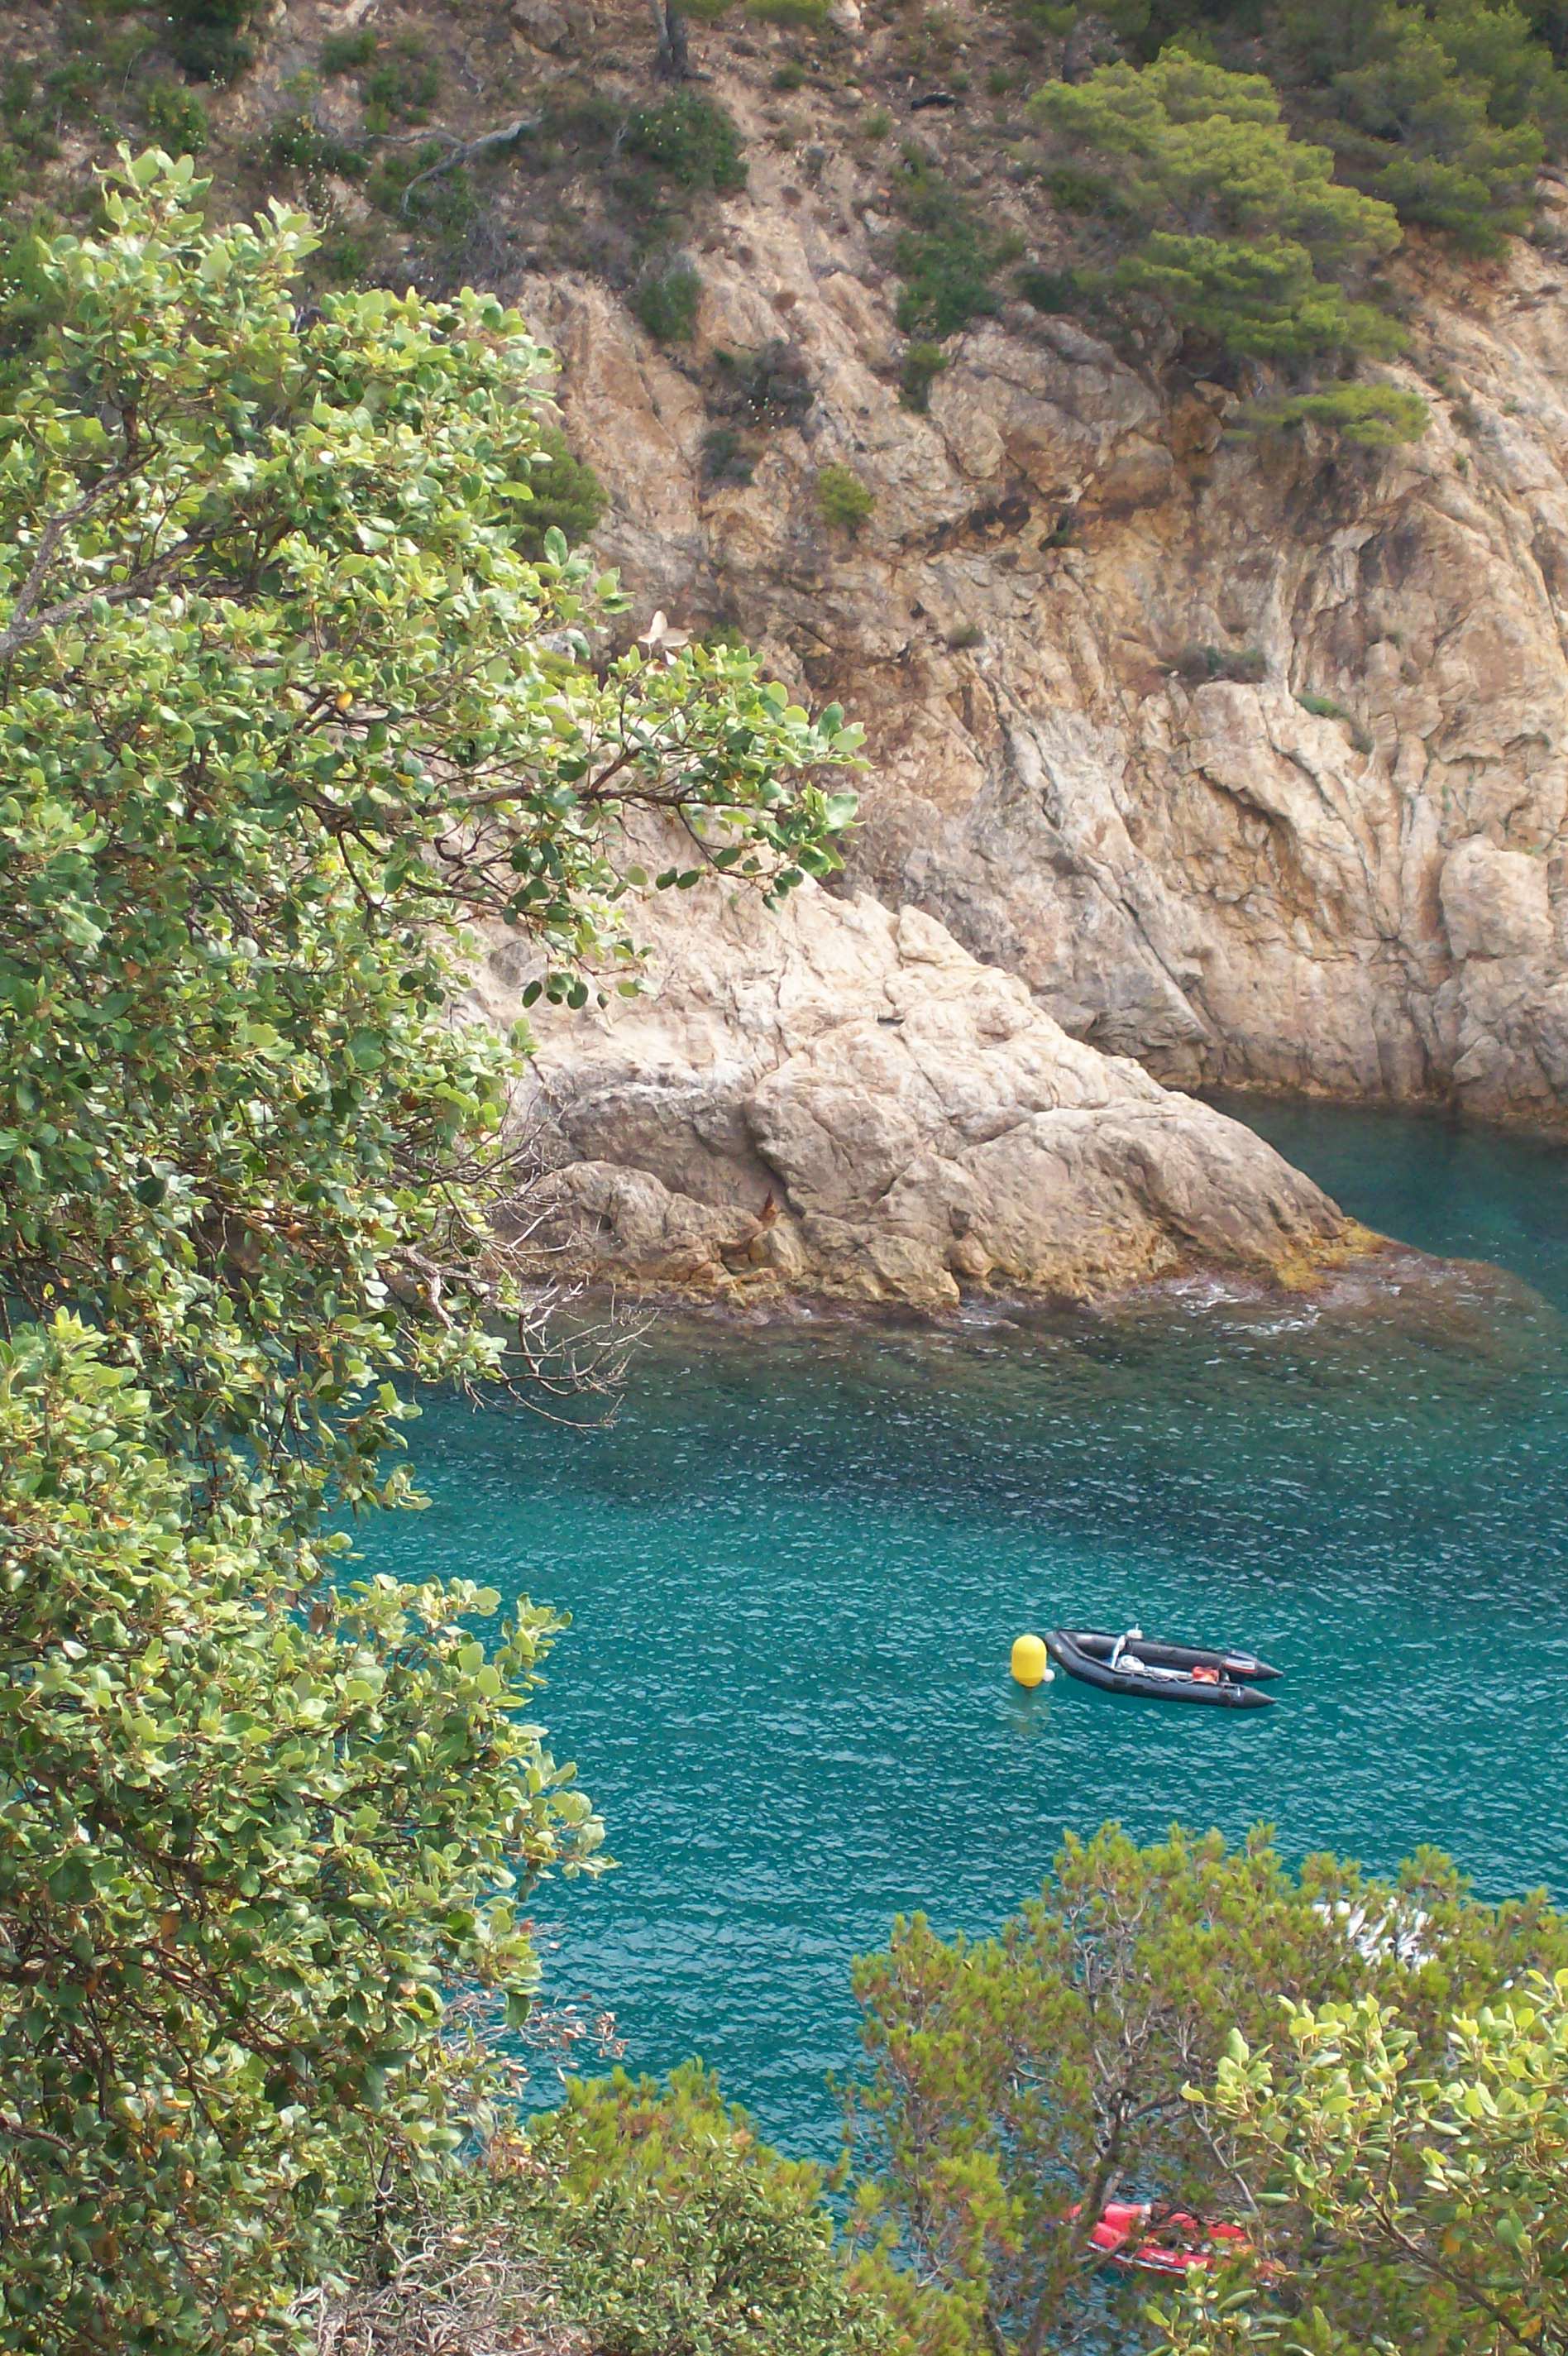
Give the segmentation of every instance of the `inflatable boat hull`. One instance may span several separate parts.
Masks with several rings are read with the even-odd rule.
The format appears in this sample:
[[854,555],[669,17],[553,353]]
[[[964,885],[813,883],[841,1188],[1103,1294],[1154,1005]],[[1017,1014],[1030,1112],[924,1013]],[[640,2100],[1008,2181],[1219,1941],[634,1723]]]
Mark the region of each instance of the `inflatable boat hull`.
[[[1070,1676],[1117,1695],[1231,1708],[1254,1708],[1271,1706],[1274,1698],[1243,1681],[1244,1676],[1274,1676],[1279,1673],[1248,1655],[1221,1654],[1200,1648],[1136,1642],[1136,1657],[1156,1670],[1179,1671],[1178,1676],[1152,1674],[1108,1665],[1116,1639],[1100,1632],[1057,1629],[1048,1632],[1044,1640],[1050,1656]],[[1201,1679],[1191,1675],[1194,1669],[1209,1673]]]

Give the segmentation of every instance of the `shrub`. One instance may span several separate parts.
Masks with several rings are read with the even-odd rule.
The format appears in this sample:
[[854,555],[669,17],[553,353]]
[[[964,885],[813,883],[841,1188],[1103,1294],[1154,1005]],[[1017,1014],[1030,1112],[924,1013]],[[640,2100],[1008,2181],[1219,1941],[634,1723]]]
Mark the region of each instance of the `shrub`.
[[608,495],[592,466],[573,455],[560,427],[546,425],[540,429],[540,452],[529,464],[527,480],[533,498],[519,510],[514,542],[523,555],[535,562],[545,558],[547,535],[558,530],[571,549],[592,535],[609,506]]
[[1189,686],[1222,680],[1256,684],[1267,676],[1267,658],[1261,648],[1234,649],[1208,645],[1187,648],[1176,665],[1177,675]]
[[720,348],[713,356],[720,384],[715,404],[743,414],[752,424],[773,426],[799,424],[811,411],[816,398],[805,354],[795,345],[779,338],[755,351],[736,353]]
[[1106,174],[1092,172],[1074,165],[1055,166],[1042,176],[1044,184],[1054,203],[1062,210],[1083,215],[1100,212],[1115,215],[1125,209],[1114,180]]
[[780,65],[771,78],[771,87],[783,94],[796,91],[804,86],[806,79],[805,68],[798,60],[790,59]]
[[746,0],[747,13],[764,22],[817,31],[827,27],[830,20],[830,0]]
[[701,2064],[686,2064],[663,2083],[617,2072],[609,2080],[569,2082],[562,2108],[494,2138],[477,2163],[417,2217],[389,2222],[393,2247],[412,2246],[388,2286],[348,2297],[335,2310],[330,2345],[412,2356],[414,2350],[591,2347],[604,2356],[894,2356],[890,2320],[852,2284],[824,2194],[830,2180],[811,2163],[786,2159],[761,2142],[747,2114],[727,2104]]
[[210,125],[206,107],[197,94],[181,84],[166,80],[157,80],[148,84],[142,95],[143,118],[148,131],[170,155],[198,154],[206,147],[210,134]]
[[641,324],[656,341],[666,344],[690,340],[695,329],[701,292],[700,275],[690,265],[681,264],[663,273],[645,279],[633,296],[633,306]]
[[1369,447],[1392,447],[1419,440],[1430,422],[1430,412],[1423,397],[1410,390],[1386,385],[1346,383],[1249,405],[1241,414],[1240,430],[1282,430],[1309,423],[1318,424],[1353,443]]
[[176,61],[196,79],[225,84],[233,80],[253,61],[254,50],[244,36],[252,16],[252,0],[171,0],[168,9],[169,44]]
[[1353,715],[1334,698],[1313,692],[1300,692],[1294,697],[1298,706],[1313,716],[1354,726]]
[[822,519],[831,528],[842,530],[855,538],[875,508],[875,495],[856,473],[842,465],[831,464],[819,468],[816,480],[816,500]]
[[1072,311],[1081,300],[1076,275],[1072,271],[1053,271],[1029,265],[1018,273],[1014,284],[1019,295],[1042,315],[1059,315]]
[[901,400],[905,407],[914,412],[923,413],[928,409],[930,391],[934,380],[950,366],[948,357],[938,343],[917,340],[907,347],[902,357],[900,374]]
[[971,223],[941,232],[904,231],[895,246],[895,264],[903,281],[895,312],[898,326],[906,332],[943,337],[957,333],[976,316],[994,315],[1000,304],[992,282],[993,261],[988,239]]
[[1330,153],[1291,138],[1272,85],[1260,74],[1234,74],[1179,51],[1140,70],[1125,64],[1103,67],[1083,82],[1047,84],[1030,103],[1035,115],[1056,134],[1115,163],[1120,198],[1143,233],[1110,271],[1106,290],[1125,303],[1150,305],[1233,358],[1286,359],[1357,350],[1390,352],[1403,341],[1395,323],[1368,305],[1350,302],[1334,275],[1393,250],[1401,234],[1392,207],[1333,181]]
[[370,270],[372,249],[368,239],[356,231],[341,228],[326,230],[310,262],[309,270],[313,285],[345,287],[363,284]]
[[754,461],[741,434],[733,427],[720,426],[709,430],[704,437],[701,449],[701,477],[704,483],[712,486],[749,486],[754,477]]
[[416,187],[411,185],[438,162],[450,165],[452,150],[440,141],[429,141],[413,149],[383,153],[369,177],[367,192],[372,203],[396,220],[418,224],[453,242],[463,239],[479,214],[478,198],[467,169],[461,165],[444,170]]
[[869,2302],[850,2289],[824,2196],[824,2173],[810,2163],[785,2159],[761,2142],[746,2113],[724,2103],[713,2076],[696,2062],[675,2071],[666,2085],[618,2071],[609,2079],[569,2085],[566,2105],[528,2126],[528,2156],[539,2170],[517,2220],[554,2284],[562,2316],[591,2328],[598,2342],[629,2356],[666,2356],[674,2350],[702,2350],[706,2356],[865,2356],[886,2343],[886,2329]]
[[302,107],[276,118],[269,127],[261,151],[267,164],[276,169],[293,169],[306,173],[324,172],[352,179],[364,175],[369,161],[364,153],[321,128]]
[[418,125],[427,121],[440,89],[441,70],[419,38],[405,35],[379,53],[379,61],[361,84],[368,127],[379,130],[396,121]]
[[331,35],[323,42],[319,55],[320,70],[325,77],[343,76],[369,65],[376,57],[379,46],[377,35],[367,27]]
[[897,324],[906,334],[938,340],[959,331],[975,316],[995,313],[1000,304],[991,282],[999,252],[997,243],[977,220],[971,207],[940,174],[921,148],[907,148],[893,183],[892,199],[908,224],[895,246],[895,263],[903,283],[896,310]]
[[656,108],[635,112],[628,128],[626,144],[632,152],[644,155],[678,186],[686,189],[733,193],[744,186],[747,175],[739,129],[724,107],[691,90],[679,90]]
[[892,128],[892,116],[884,109],[878,108],[869,111],[861,120],[859,126],[860,136],[870,142],[879,142],[887,136]]

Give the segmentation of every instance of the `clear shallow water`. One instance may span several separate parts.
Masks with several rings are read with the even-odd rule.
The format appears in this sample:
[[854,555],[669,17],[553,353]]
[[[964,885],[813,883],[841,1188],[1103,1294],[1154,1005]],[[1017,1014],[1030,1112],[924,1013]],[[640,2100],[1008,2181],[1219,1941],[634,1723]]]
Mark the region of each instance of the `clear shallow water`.
[[[605,1814],[620,1869],[595,1886],[553,1884],[538,1910],[552,1930],[554,1989],[613,2006],[632,2065],[660,2069],[697,2051],[786,2147],[832,2149],[837,2113],[824,2079],[855,2056],[848,1960],[917,1904],[944,1927],[988,1928],[1036,1885],[1061,1833],[1115,1815],[1146,1837],[1175,1818],[1235,1834],[1264,1818],[1290,1856],[1328,1846],[1387,1866],[1426,1838],[1447,1847],[1488,1892],[1545,1882],[1568,1897],[1568,1154],[1405,1117],[1232,1104],[1370,1224],[1432,1250],[1495,1260],[1502,1269],[1349,1287],[1328,1307],[1241,1298],[1203,1284],[1103,1317],[913,1333],[827,1323],[744,1333],[673,1326],[639,1358],[616,1425],[575,1436],[514,1412],[437,1407],[414,1434],[432,1510],[364,1533],[376,1567],[471,1574],[571,1611],[540,1712]],[[1065,1680],[1024,1697],[1006,1675],[1009,1640],[1023,1627],[1135,1620],[1155,1631],[1251,1644],[1287,1670],[1275,1710],[1240,1715],[1118,1702]]]

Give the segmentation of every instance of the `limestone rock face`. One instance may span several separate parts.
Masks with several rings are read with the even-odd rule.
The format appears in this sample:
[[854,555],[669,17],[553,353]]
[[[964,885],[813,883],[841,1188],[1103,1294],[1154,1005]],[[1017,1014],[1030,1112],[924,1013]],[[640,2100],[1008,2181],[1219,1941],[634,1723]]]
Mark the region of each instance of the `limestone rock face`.
[[[689,252],[704,286],[696,343],[661,352],[604,287],[562,275],[527,280],[520,299],[563,359],[561,394],[572,436],[617,497],[600,540],[644,604],[690,627],[735,622],[792,682],[843,701],[869,728],[870,762],[848,887],[936,916],[980,959],[1010,971],[1068,1032],[1182,1085],[1216,1080],[1398,1100],[1447,1099],[1481,1117],[1549,1126],[1568,1121],[1568,222],[1550,199],[1538,239],[1479,266],[1413,244],[1402,260],[1412,326],[1411,359],[1388,373],[1425,394],[1434,421],[1423,441],[1393,451],[1360,450],[1318,435],[1237,433],[1237,397],[1211,384],[1164,389],[1072,322],[1014,305],[951,342],[924,416],[900,404],[891,222],[876,209],[876,173],[830,134],[805,157],[771,137],[765,57],[744,62],[714,48],[715,88],[747,129],[750,187],[714,209]],[[809,412],[752,434],[751,484],[711,478],[713,358],[782,342],[798,357],[815,394]],[[856,538],[824,525],[813,492],[826,463],[853,467],[877,501]],[[973,153],[956,112],[918,119],[962,177]],[[983,198],[1003,225],[1019,200],[1001,178]]]
[[[1246,1129],[1064,1033],[1018,979],[981,964],[921,911],[891,912],[868,895],[842,901],[807,886],[774,913],[733,885],[711,883],[645,904],[637,928],[654,948],[651,994],[578,1014],[545,1011],[527,1115],[552,1169],[522,1206],[541,1254],[602,1280],[737,1299],[799,1293],[941,1309],[970,1291],[1089,1298],[1198,1267],[1298,1280],[1360,1241],[1328,1198]],[[496,941],[475,989],[476,1010],[498,1024],[516,1020],[527,969],[507,940]]]

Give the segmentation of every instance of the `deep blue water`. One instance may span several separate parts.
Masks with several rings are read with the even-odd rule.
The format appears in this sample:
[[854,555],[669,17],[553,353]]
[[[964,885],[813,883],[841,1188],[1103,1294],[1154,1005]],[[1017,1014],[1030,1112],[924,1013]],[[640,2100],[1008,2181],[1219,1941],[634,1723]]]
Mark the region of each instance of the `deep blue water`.
[[[597,1885],[552,1883],[542,1896],[554,1992],[613,2007],[632,2064],[659,2069],[697,2051],[786,2147],[832,2149],[837,2112],[824,2080],[855,2060],[848,1957],[880,1940],[894,1912],[923,1905],[940,1926],[990,1927],[1038,1882],[1064,1826],[1272,1824],[1289,1856],[1328,1846],[1386,1867],[1425,1839],[1447,1847],[1488,1893],[1544,1882],[1568,1897],[1568,1154],[1413,1117],[1232,1104],[1374,1227],[1498,1267],[1348,1287],[1323,1305],[1245,1298],[1203,1284],[1097,1316],[907,1333],[827,1322],[756,1331],[672,1324],[638,1358],[615,1426],[574,1435],[518,1412],[437,1407],[413,1435],[432,1510],[364,1533],[374,1565],[432,1574],[461,1570],[571,1610],[540,1712],[604,1813],[619,1869]],[[1011,1636],[1060,1621],[1116,1625],[1136,1618],[1148,1630],[1253,1645],[1286,1670],[1275,1710],[1238,1715],[1120,1702],[1064,1680],[1024,1697],[1006,1674]]]

